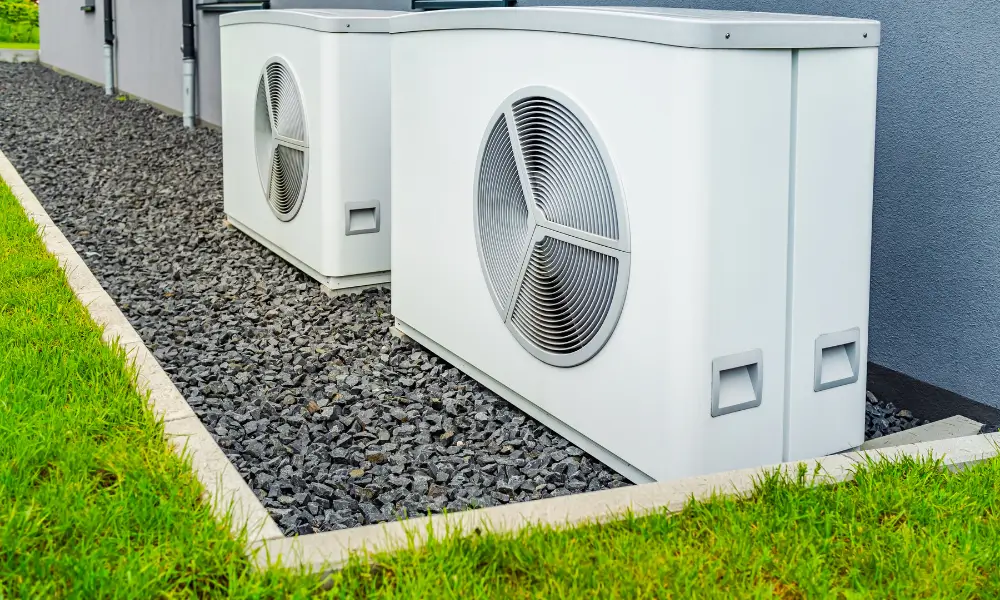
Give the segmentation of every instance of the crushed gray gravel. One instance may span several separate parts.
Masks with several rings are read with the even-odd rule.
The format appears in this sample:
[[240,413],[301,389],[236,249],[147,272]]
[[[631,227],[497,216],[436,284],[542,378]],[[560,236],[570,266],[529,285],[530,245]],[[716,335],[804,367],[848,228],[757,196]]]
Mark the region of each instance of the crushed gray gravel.
[[865,439],[869,440],[930,423],[929,421],[915,417],[909,410],[896,408],[891,402],[881,402],[872,392],[867,392],[866,405]]
[[[106,98],[100,88],[55,73],[37,64],[0,64],[0,146],[145,341],[171,378],[286,534],[332,530],[394,519],[399,516],[500,504],[628,485],[627,481],[439,359],[390,334],[389,293],[372,289],[356,296],[329,298],[307,277],[225,223],[222,208],[221,135],[212,129],[183,130],[180,120],[141,103]],[[870,397],[865,419],[868,439],[922,423]]]

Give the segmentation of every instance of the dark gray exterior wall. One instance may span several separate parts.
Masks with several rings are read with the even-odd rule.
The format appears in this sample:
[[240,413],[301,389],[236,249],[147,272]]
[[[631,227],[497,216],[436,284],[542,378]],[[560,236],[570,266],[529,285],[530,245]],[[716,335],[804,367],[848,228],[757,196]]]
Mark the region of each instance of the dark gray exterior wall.
[[406,11],[410,10],[411,0],[314,0],[271,0],[271,9],[302,8],[325,8],[329,9],[346,8],[362,8],[376,10],[389,10]]
[[878,109],[870,327],[870,361],[979,401],[1000,408],[1000,46],[995,37],[1000,28],[1000,7],[995,0],[944,0],[936,2],[904,2],[900,0],[683,0],[635,2],[565,2],[522,0],[519,5],[561,4],[644,5],[820,14],[872,18],[882,21]]

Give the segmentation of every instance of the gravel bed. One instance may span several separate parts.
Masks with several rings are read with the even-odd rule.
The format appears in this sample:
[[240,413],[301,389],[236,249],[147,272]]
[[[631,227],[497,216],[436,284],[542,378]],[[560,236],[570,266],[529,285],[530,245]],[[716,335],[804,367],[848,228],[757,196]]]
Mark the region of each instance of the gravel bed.
[[[100,88],[55,73],[37,64],[0,64],[0,146],[117,303],[185,397],[286,534],[326,531],[395,519],[399,515],[486,506],[628,485],[626,480],[434,356],[390,335],[389,293],[375,289],[356,296],[329,298],[307,277],[224,223],[222,208],[221,135],[213,129],[183,130],[181,120],[138,102],[108,99]],[[865,437],[875,437],[922,423],[869,397]]]
[[917,418],[908,410],[896,408],[891,402],[881,402],[872,392],[867,392],[866,403],[865,439],[869,440],[930,423],[929,421]]

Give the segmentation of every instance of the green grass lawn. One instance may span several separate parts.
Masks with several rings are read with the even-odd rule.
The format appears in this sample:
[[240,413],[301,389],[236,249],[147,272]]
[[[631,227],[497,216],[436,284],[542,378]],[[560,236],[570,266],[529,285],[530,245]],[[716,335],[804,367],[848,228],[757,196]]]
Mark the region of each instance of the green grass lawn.
[[1000,598],[1000,461],[990,460],[957,475],[940,469],[931,460],[880,463],[861,470],[855,481],[830,487],[811,487],[775,477],[763,480],[752,497],[743,500],[721,499],[695,504],[675,516],[658,515],[564,532],[538,528],[507,536],[444,540],[420,551],[379,558],[375,570],[355,563],[339,575],[342,585],[358,585],[363,598],[810,598],[938,598],[945,599]]
[[242,541],[230,538],[228,525],[216,521],[200,498],[201,487],[184,463],[173,455],[162,438],[162,430],[135,391],[121,352],[103,345],[100,331],[74,297],[55,259],[45,252],[44,246],[7,187],[0,180],[0,598],[35,598],[284,597],[297,591],[303,598],[315,582],[293,580],[286,572],[260,577],[243,554]]
[[162,442],[162,430],[135,391],[121,352],[103,345],[99,332],[68,287],[55,259],[49,256],[9,190],[0,181],[0,598],[299,598],[324,596],[347,598],[844,598],[1000,598],[1000,459],[988,461],[955,474],[928,460],[877,464],[861,469],[853,482],[819,488],[775,477],[764,479],[749,499],[718,498],[690,505],[676,516],[662,514],[565,531],[538,527],[507,535],[441,536],[422,549],[375,557],[373,567],[357,559],[333,577],[329,591],[318,591],[316,580],[285,571],[257,574],[242,552],[243,540],[230,538],[228,523],[218,523],[200,498],[201,488],[189,470]]
[[0,47],[7,47],[3,45],[8,43],[19,44],[39,44],[40,36],[38,12],[38,5],[30,0],[0,0]]
[[0,49],[17,49],[34,50],[38,50],[41,46],[37,43],[22,43],[8,42],[0,41]]
[[39,28],[33,24],[24,22],[12,23],[0,18],[0,47],[11,47],[10,44],[25,44],[37,46],[40,40]]

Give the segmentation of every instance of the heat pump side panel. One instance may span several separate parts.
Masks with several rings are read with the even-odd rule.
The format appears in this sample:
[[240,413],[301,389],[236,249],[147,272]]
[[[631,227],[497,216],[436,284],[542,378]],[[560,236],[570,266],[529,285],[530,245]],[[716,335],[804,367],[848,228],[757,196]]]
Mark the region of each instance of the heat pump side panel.
[[[789,74],[789,52],[716,53],[565,34],[510,31],[444,31],[394,35],[392,53],[393,315],[656,480],[780,461],[781,452],[782,383],[784,346]],[[477,255],[473,206],[477,152],[496,108],[516,89],[544,84],[570,97],[587,115],[607,148],[623,189],[631,227],[632,261],[628,293],[615,333],[597,356],[577,368],[555,368],[526,353],[506,329],[490,298]],[[710,368],[714,356],[760,347],[768,359],[763,406],[715,419],[710,416]],[[738,251],[726,250],[735,236]],[[721,297],[740,298],[723,306]],[[733,111],[720,119],[717,111]]]
[[[855,447],[864,441],[864,425],[868,331],[878,48],[798,51],[795,128],[794,219],[791,277],[790,368],[787,460],[807,459]],[[845,342],[853,329],[856,333],[856,381],[816,391],[816,339],[827,335],[822,345]],[[837,377],[844,354],[834,347],[819,359],[827,380]],[[846,334],[840,341],[826,334]]]
[[[330,172],[328,198],[340,201],[329,206],[331,229],[326,232],[332,245],[328,275],[345,276],[390,270],[389,250],[391,223],[390,171],[390,89],[389,34],[362,33],[358,34],[327,34],[323,41],[329,66],[324,72],[330,119],[337,121],[331,130],[336,132],[323,141],[331,156],[336,158]],[[376,217],[378,231],[371,231],[368,219]],[[349,224],[354,232],[347,234]]]
[[[269,242],[318,272],[327,270],[325,256],[329,256],[331,244],[321,233],[333,226],[322,204],[329,193],[324,182],[330,171],[322,143],[327,125],[322,104],[321,65],[323,61],[319,33],[280,25],[246,24],[221,28],[222,55],[224,207],[227,215]],[[300,90],[309,145],[306,191],[296,216],[287,222],[278,219],[268,204],[257,167],[254,126],[258,82],[263,68],[272,57],[281,59],[294,75]]]

